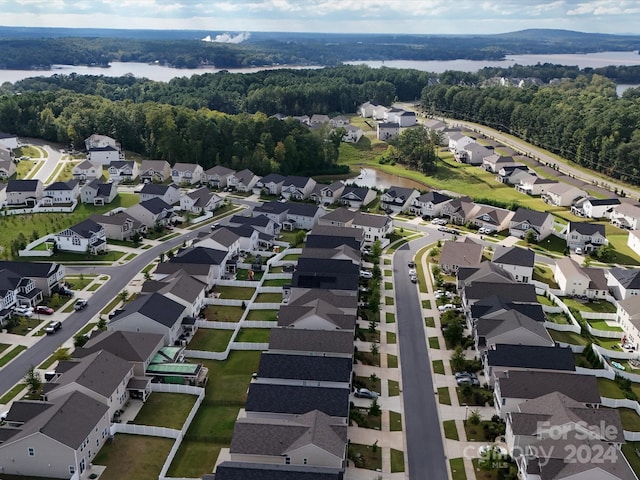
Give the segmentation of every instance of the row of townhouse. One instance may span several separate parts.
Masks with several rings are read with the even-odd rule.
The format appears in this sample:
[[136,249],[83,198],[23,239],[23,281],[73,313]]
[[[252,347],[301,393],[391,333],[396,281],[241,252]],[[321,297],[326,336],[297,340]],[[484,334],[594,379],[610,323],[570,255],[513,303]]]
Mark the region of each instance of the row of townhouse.
[[327,115],[321,114],[314,114],[310,116],[304,115],[291,117],[281,114],[276,114],[269,117],[284,121],[291,118],[313,129],[325,125],[329,125],[331,128],[336,129],[340,128],[344,130],[344,134],[342,138],[342,142],[353,143],[357,143],[364,134],[363,130],[360,128],[351,124],[348,117],[341,115],[336,116],[331,118]]
[[[544,327],[546,316],[536,297],[536,288],[528,282],[535,260],[533,252],[515,247],[497,249],[491,262],[480,260],[481,252],[473,251],[475,264],[469,266],[464,257],[469,254],[468,247],[456,247],[464,249],[459,251],[456,285],[461,296],[467,325],[471,331],[487,382],[493,391],[496,414],[505,421],[506,432],[498,454],[508,455],[515,460],[521,478],[529,480],[572,478],[579,479],[606,478],[632,480],[636,478],[621,450],[625,440],[620,414],[614,409],[603,408],[596,376],[577,374],[571,348],[558,346]],[[572,461],[570,447],[577,449],[584,445],[607,452],[607,462],[599,462],[590,455],[579,462]],[[569,272],[579,268],[570,259],[558,261],[557,271]],[[604,269],[599,274],[585,273],[585,281],[603,285]],[[448,253],[450,258],[457,242],[446,242],[442,254],[449,243],[454,246]]]
[[[259,368],[249,388],[245,410],[236,421],[227,460],[216,465],[215,479],[262,478],[325,480],[343,480],[348,446],[347,429],[354,349],[354,334],[356,326],[360,264],[360,250],[364,243],[363,231],[345,226],[327,226],[317,225],[309,233],[290,286],[286,287],[277,325],[272,331],[268,350],[262,353]],[[281,440],[274,444],[272,437]]]

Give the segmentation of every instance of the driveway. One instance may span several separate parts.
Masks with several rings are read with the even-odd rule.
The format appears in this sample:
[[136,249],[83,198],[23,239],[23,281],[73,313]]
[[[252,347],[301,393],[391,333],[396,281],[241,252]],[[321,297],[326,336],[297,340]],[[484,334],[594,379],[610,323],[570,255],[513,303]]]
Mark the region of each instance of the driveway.
[[407,263],[412,260],[418,250],[426,245],[437,241],[439,231],[411,242],[397,250],[393,259],[393,270],[396,300],[397,338],[401,367],[406,437],[405,448],[406,452],[409,478],[436,480],[448,480],[448,474],[442,437],[425,334],[421,305],[416,286],[409,280]]
[[38,179],[45,183],[47,179],[51,176],[62,157],[61,148],[43,140],[31,138],[24,138],[20,140],[25,144],[34,145],[43,148],[47,153],[47,157],[42,166],[31,179]]

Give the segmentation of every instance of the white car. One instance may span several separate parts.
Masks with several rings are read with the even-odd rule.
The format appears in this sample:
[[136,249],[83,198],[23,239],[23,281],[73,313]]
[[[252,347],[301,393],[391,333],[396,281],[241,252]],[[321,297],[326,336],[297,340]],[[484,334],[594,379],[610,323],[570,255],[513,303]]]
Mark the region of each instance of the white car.
[[455,309],[455,305],[449,303],[449,304],[442,305],[438,306],[438,310],[441,312],[443,312],[449,310]]
[[371,272],[364,270],[360,270],[359,274],[360,276],[361,277],[367,279],[371,279],[373,276],[372,272]]
[[29,317],[33,316],[34,311],[32,307],[29,307],[19,306],[14,309],[14,314],[22,316]]
[[409,273],[409,276],[416,276],[417,273],[415,269],[410,269],[408,273]]

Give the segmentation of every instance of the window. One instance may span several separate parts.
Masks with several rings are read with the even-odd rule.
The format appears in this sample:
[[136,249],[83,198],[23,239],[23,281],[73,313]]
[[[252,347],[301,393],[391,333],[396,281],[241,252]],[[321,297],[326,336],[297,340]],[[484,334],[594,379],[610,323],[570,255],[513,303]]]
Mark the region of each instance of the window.
[[82,243],[81,242],[79,238],[75,237],[72,240],[72,244],[78,246]]
[[306,465],[307,465],[308,461],[307,458],[304,458],[303,460],[303,464]]
[[35,452],[34,448],[30,447],[28,449],[28,456],[32,457],[35,456]]
[[75,472],[75,466],[71,465],[69,465],[69,472],[72,476]]
[[291,465],[291,461],[290,457],[286,456],[288,457],[285,457],[285,464],[289,465],[290,463]]

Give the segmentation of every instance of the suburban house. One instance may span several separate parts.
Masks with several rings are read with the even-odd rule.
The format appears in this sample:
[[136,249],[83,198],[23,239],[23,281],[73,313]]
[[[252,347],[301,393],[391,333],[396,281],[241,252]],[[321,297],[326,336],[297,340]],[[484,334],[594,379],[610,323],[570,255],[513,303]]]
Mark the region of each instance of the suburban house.
[[542,196],[542,199],[547,203],[554,206],[562,206],[566,207],[571,206],[574,202],[580,198],[589,196],[585,191],[567,183],[559,182],[550,186]]
[[188,211],[195,214],[200,214],[204,212],[212,212],[221,207],[224,202],[224,199],[216,194],[212,193],[207,187],[202,187],[185,194],[180,197],[180,211]]
[[156,198],[160,199],[170,205],[174,205],[180,202],[180,188],[174,183],[167,185],[148,183],[146,183],[139,192],[141,202]]
[[121,145],[114,139],[105,135],[93,134],[85,140],[85,147],[87,151],[87,160],[94,162],[100,165],[108,165],[113,161],[124,160],[124,152],[121,151]]
[[16,172],[16,166],[14,161],[8,160],[0,160],[0,179],[4,179],[4,180],[8,179],[13,176]]
[[223,188],[227,186],[228,177],[236,172],[229,168],[225,167],[221,165],[217,165],[209,169],[204,172],[203,179],[211,186],[218,189]]
[[300,257],[291,282],[291,287],[349,290],[353,292],[357,291],[359,283],[359,266],[354,264],[349,260],[335,260]]
[[126,213],[144,225],[148,228],[152,228],[158,225],[167,225],[171,220],[174,214],[172,206],[159,198],[152,198],[127,208]]
[[[497,344],[528,345],[553,347],[555,342],[548,332],[540,318],[533,318],[528,315],[528,308],[514,304],[497,308],[493,311],[475,319],[472,333],[476,349],[480,352]],[[542,319],[544,318],[541,308],[539,309]]]
[[374,107],[372,116],[374,120],[384,120],[385,116],[390,109],[390,108],[383,105],[378,105]]
[[83,347],[74,349],[73,354],[73,358],[82,358],[101,350],[109,352],[119,358],[123,359],[132,364],[134,376],[143,377],[154,356],[164,345],[164,338],[162,334],[145,333],[125,331],[100,331],[91,337]]
[[330,124],[335,128],[344,127],[350,124],[350,121],[348,117],[342,115],[338,115],[330,119]]
[[276,413],[281,418],[286,418],[307,413],[313,410],[318,410],[331,417],[348,418],[350,388],[339,388],[258,383],[252,382],[249,387],[245,408],[247,418],[273,418]]
[[10,150],[18,148],[20,144],[18,136],[14,134],[4,132],[0,132],[0,146]]
[[529,174],[520,176],[519,180],[515,187],[518,192],[533,196],[538,196],[546,194],[551,187],[557,185],[559,182],[555,180],[539,177],[534,173],[527,173]]
[[448,147],[449,151],[455,155],[457,152],[462,151],[464,147],[471,143],[475,143],[474,139],[468,136],[464,135],[459,131],[452,131],[447,134],[448,140]]
[[[526,313],[531,317],[540,315],[537,320],[544,322],[544,316],[537,298],[535,286],[531,284],[488,281],[477,281],[477,280],[465,285],[464,289],[461,294],[462,303],[464,308],[469,310],[468,317],[477,318],[488,312],[501,308],[506,303],[515,305],[528,304],[533,304],[532,308],[528,309]],[[479,305],[474,310],[477,303]],[[500,268],[495,265],[494,268]]]
[[636,255],[640,256],[640,230],[633,230],[628,233],[627,245],[636,253]]
[[45,187],[43,192],[42,205],[50,206],[63,204],[64,205],[69,205],[76,201],[80,193],[80,188],[78,180],[70,180],[66,182],[55,182]]
[[494,232],[502,231],[507,229],[510,221],[514,214],[513,211],[501,208],[480,204],[478,209],[475,210],[470,216],[469,220],[471,223],[479,228],[483,228],[487,231]]
[[356,208],[358,209],[367,205],[374,201],[377,195],[376,191],[365,187],[361,187],[350,185],[346,185],[339,199],[342,204],[350,208]]
[[360,229],[345,227],[341,227],[321,225],[315,225],[311,232],[307,234],[306,241],[306,247],[313,248],[334,248],[346,245],[358,250],[362,249],[364,245],[364,232]]
[[601,224],[596,224],[584,222],[570,222],[567,228],[566,234],[567,248],[574,251],[579,248],[586,253],[593,251],[608,243],[605,232],[605,226]]
[[129,399],[129,381],[134,378],[133,365],[126,360],[118,357],[105,350],[99,350],[81,358],[61,361],[56,368],[56,377],[43,384],[42,396],[45,401],[59,398],[76,391],[83,393],[107,405],[110,419],[114,419]]
[[147,183],[162,183],[171,178],[171,166],[166,160],[142,160],[140,167],[140,181]]
[[346,330],[314,330],[279,328],[280,327],[271,329],[269,348],[269,353],[280,353],[294,355],[316,355],[324,357],[345,357],[351,359],[354,353],[354,337],[353,332]]
[[18,305],[34,307],[43,300],[42,290],[36,287],[35,282],[27,277],[24,277],[11,270],[4,268],[0,268],[0,323],[12,314],[12,308]]
[[[301,306],[312,304],[318,300],[323,300],[327,302],[331,305],[340,309],[344,314],[357,315],[358,311],[358,300],[356,296],[347,291],[322,289],[304,288],[287,288],[285,294],[286,303],[290,305],[296,305]],[[347,252],[350,247],[342,246],[335,249],[342,252]],[[305,253],[311,250],[322,250],[316,249],[305,248]],[[333,249],[325,249],[331,251]]]
[[580,200],[573,206],[571,208],[572,213],[579,216],[596,219],[606,218],[610,218],[614,208],[621,204],[620,200],[616,198],[601,199],[592,197],[587,197],[586,199]]
[[376,241],[380,241],[384,243],[389,234],[393,232],[393,222],[390,216],[382,215],[367,214],[359,211],[353,211],[344,207],[340,207],[330,212],[319,219],[318,224],[320,225],[359,228],[363,230],[365,243],[371,244]]
[[597,377],[590,375],[580,375],[568,372],[538,371],[515,371],[509,371],[502,377],[495,378],[494,391],[495,406],[498,415],[504,419],[507,413],[517,411],[520,404],[536,398],[556,392],[563,394],[574,400],[585,404],[600,405],[601,399],[598,387]]
[[328,115],[322,114],[314,114],[310,117],[309,122],[309,126],[317,126],[325,123],[329,123],[330,119]]
[[0,428],[0,468],[4,474],[26,475],[38,477],[70,478],[74,475],[82,473],[87,469],[102,446],[109,437],[111,421],[108,405],[80,391],[72,391],[47,402],[24,400],[14,401],[6,417],[7,426]]
[[137,162],[133,161],[117,160],[110,162],[108,167],[109,179],[116,183],[123,183],[121,182],[132,183],[139,175],[139,167]]
[[102,165],[96,162],[93,162],[89,160],[85,160],[74,166],[72,170],[72,178],[81,182],[89,181],[101,178],[103,173]]
[[482,245],[476,243],[470,240],[466,240],[458,242],[454,241],[444,241],[440,255],[440,266],[444,274],[454,274],[462,267],[475,267],[479,266],[482,260]]
[[505,270],[502,266],[492,262],[482,262],[478,267],[460,267],[456,273],[456,286],[458,290],[462,290],[467,286],[476,282],[480,283],[507,284],[513,284],[515,280],[510,273]]
[[42,291],[44,295],[51,296],[58,288],[65,276],[65,267],[61,264],[50,262],[33,262],[11,261],[0,261],[0,269],[7,269],[19,275],[19,276],[28,278],[33,281],[36,287]]
[[625,342],[631,344],[636,350],[636,351],[640,349],[640,296],[630,296],[625,299],[617,301],[616,314],[617,320],[621,327],[625,332]]
[[347,315],[340,309],[322,300],[317,300],[306,305],[284,305],[280,308],[278,318],[278,326],[290,328],[301,328],[317,330],[333,330],[338,329],[355,330],[356,319],[356,315]]
[[[209,246],[208,239],[215,237],[216,230],[223,228],[229,232],[235,235],[238,239],[239,250],[243,250],[249,252],[255,251],[261,249],[271,249],[273,246],[274,236],[262,233],[248,226],[234,226],[226,225],[223,227],[217,228],[212,233],[206,234],[201,233],[199,237],[203,235],[201,242],[206,246]],[[210,245],[214,245],[212,241]]]
[[[235,263],[227,264],[233,255],[227,250],[222,250],[200,246],[193,247],[185,249],[177,255],[170,259],[168,263],[178,266],[191,265],[195,264],[201,266],[206,267],[207,274],[206,281],[203,275],[199,274],[196,278],[201,280],[211,287],[216,280],[221,279],[224,274],[226,274],[228,268],[234,271],[236,267]],[[156,269],[156,275],[162,270]]]
[[304,247],[301,257],[309,258],[324,259],[349,260],[356,265],[361,265],[361,253],[350,246],[343,245],[335,248],[312,248]]
[[4,207],[6,202],[6,192],[7,184],[5,183],[0,182],[0,208]]
[[106,238],[109,239],[123,241],[130,241],[136,234],[143,235],[147,232],[147,227],[140,222],[129,215],[124,210],[115,214],[109,215],[102,215],[96,214],[89,217],[94,221],[100,225],[105,229]]
[[636,204],[622,203],[622,204],[614,207],[611,213],[611,223],[620,228],[631,230],[636,230],[640,229],[640,205]]
[[253,188],[255,194],[264,193],[268,195],[275,195],[279,196],[281,194],[283,183],[286,177],[282,175],[275,173],[271,173],[258,180],[255,184]]
[[305,465],[317,467],[344,468],[347,454],[347,426],[344,419],[335,419],[317,409],[287,419],[239,417],[235,424],[229,452],[231,461],[240,462],[291,465]]
[[483,363],[484,373],[489,385],[493,386],[495,378],[506,376],[509,371],[521,370],[542,371],[566,371],[571,372],[575,371],[574,358],[573,353],[569,347],[551,346],[522,345],[496,344],[484,351],[481,358]]
[[172,181],[178,185],[189,185],[198,184],[203,180],[204,171],[201,165],[189,163],[181,163],[179,162],[174,164],[171,170],[171,175]]
[[501,166],[495,178],[500,183],[518,186],[520,185],[521,180],[529,179],[531,172],[527,165],[515,163],[516,164]]
[[173,345],[182,333],[182,321],[187,314],[187,308],[182,304],[159,293],[142,294],[131,302],[125,305],[113,315],[108,323],[107,331],[118,331],[137,332],[161,334],[163,336],[165,345]]
[[451,224],[463,225],[470,221],[480,209],[480,206],[476,204],[471,198],[466,196],[457,198],[445,203],[441,212],[443,217],[448,217]]
[[403,109],[399,108],[392,107],[385,112],[384,116],[384,120],[387,122],[395,123],[404,128],[414,126],[417,122],[415,112],[407,111]]
[[288,200],[290,199],[299,200],[304,200],[308,198],[316,185],[316,181],[309,177],[293,176],[287,176],[282,182],[281,196]]
[[276,222],[267,216],[262,214],[256,215],[258,216],[251,217],[239,215],[233,215],[229,220],[228,225],[232,227],[249,227],[262,233],[273,236],[280,234],[280,225]]
[[365,118],[371,118],[373,115],[374,111],[376,107],[381,106],[376,102],[369,101],[364,103],[358,108],[358,115]]
[[516,163],[512,156],[503,156],[499,154],[495,153],[490,155],[483,158],[482,164],[482,168],[487,171],[494,173],[498,173],[502,167],[515,165]]
[[8,148],[1,145],[0,146],[0,161],[5,162],[14,163],[15,161],[15,156],[12,150]]
[[238,172],[235,172],[227,177],[227,182],[228,186],[240,192],[250,192],[259,179],[260,178],[251,171],[247,169],[245,169]]
[[420,194],[417,190],[403,187],[391,186],[387,191],[382,194],[380,208],[388,212],[399,213],[408,211],[414,201]]
[[358,143],[358,142],[364,134],[363,130],[359,127],[352,125],[348,124],[341,127],[346,131],[343,137],[342,136],[342,141],[348,143]]
[[515,281],[526,283],[530,282],[533,276],[533,270],[535,263],[535,255],[533,251],[529,249],[520,248],[515,246],[509,247],[499,245],[495,246],[492,263],[496,264],[512,275]]
[[385,141],[392,140],[398,137],[400,133],[400,128],[399,124],[395,123],[387,122],[380,122],[376,124],[377,131],[376,133],[376,137],[378,140]]
[[320,195],[318,202],[326,206],[339,202],[342,195],[345,190],[345,184],[341,181],[336,181],[329,185],[321,186]]
[[43,197],[43,183],[39,180],[9,180],[6,189],[6,204],[10,207],[33,207],[37,205]]
[[465,145],[461,150],[457,150],[454,156],[455,156],[456,160],[462,163],[479,166],[483,164],[484,157],[485,158],[492,155],[493,151],[475,142],[472,142]]
[[104,183],[97,179],[94,179],[84,184],[80,189],[80,198],[82,203],[87,204],[91,204],[99,206],[111,203],[115,199],[118,194],[117,185],[116,183]]
[[264,215],[279,225],[284,230],[291,230],[298,229],[311,230],[318,222],[319,218],[326,214],[326,210],[322,207],[312,204],[304,203],[286,202],[270,201],[254,208],[254,214],[259,215]]
[[198,244],[200,246],[216,250],[227,251],[232,256],[238,254],[241,248],[240,245],[240,236],[225,226],[219,226],[201,240]]
[[105,228],[89,218],[79,223],[49,237],[54,240],[58,250],[77,253],[88,253],[94,255],[108,250]]
[[147,280],[143,283],[141,292],[144,294],[159,293],[170,299],[182,304],[187,309],[184,316],[191,317],[197,317],[200,312],[204,307],[207,288],[207,284],[183,272],[175,272],[174,274],[168,275],[161,280]]
[[591,299],[601,299],[606,297],[609,293],[607,281],[604,270],[596,268],[583,268],[575,261],[569,257],[563,257],[556,260],[554,272],[554,279],[563,295],[587,297]]
[[623,300],[629,297],[640,295],[640,270],[634,269],[625,269],[617,267],[608,269],[606,272],[608,285],[614,297],[618,300]]
[[298,355],[269,352],[263,352],[261,355],[259,369],[253,381],[259,383],[276,383],[292,385],[302,385],[306,382],[315,382],[319,386],[323,386],[343,388],[351,388],[352,364],[350,359],[346,357],[326,357],[315,355]]
[[441,216],[444,205],[453,198],[435,191],[430,191],[415,198],[412,203],[410,210],[411,213],[421,217],[427,217],[432,218]]
[[424,120],[423,124],[424,126],[428,131],[443,132],[447,127],[446,123],[442,122],[442,121],[431,118]]
[[516,211],[509,223],[509,234],[519,238],[525,238],[529,232],[532,232],[535,241],[539,241],[543,240],[553,233],[554,221],[553,215],[549,213],[532,210],[520,207]]

